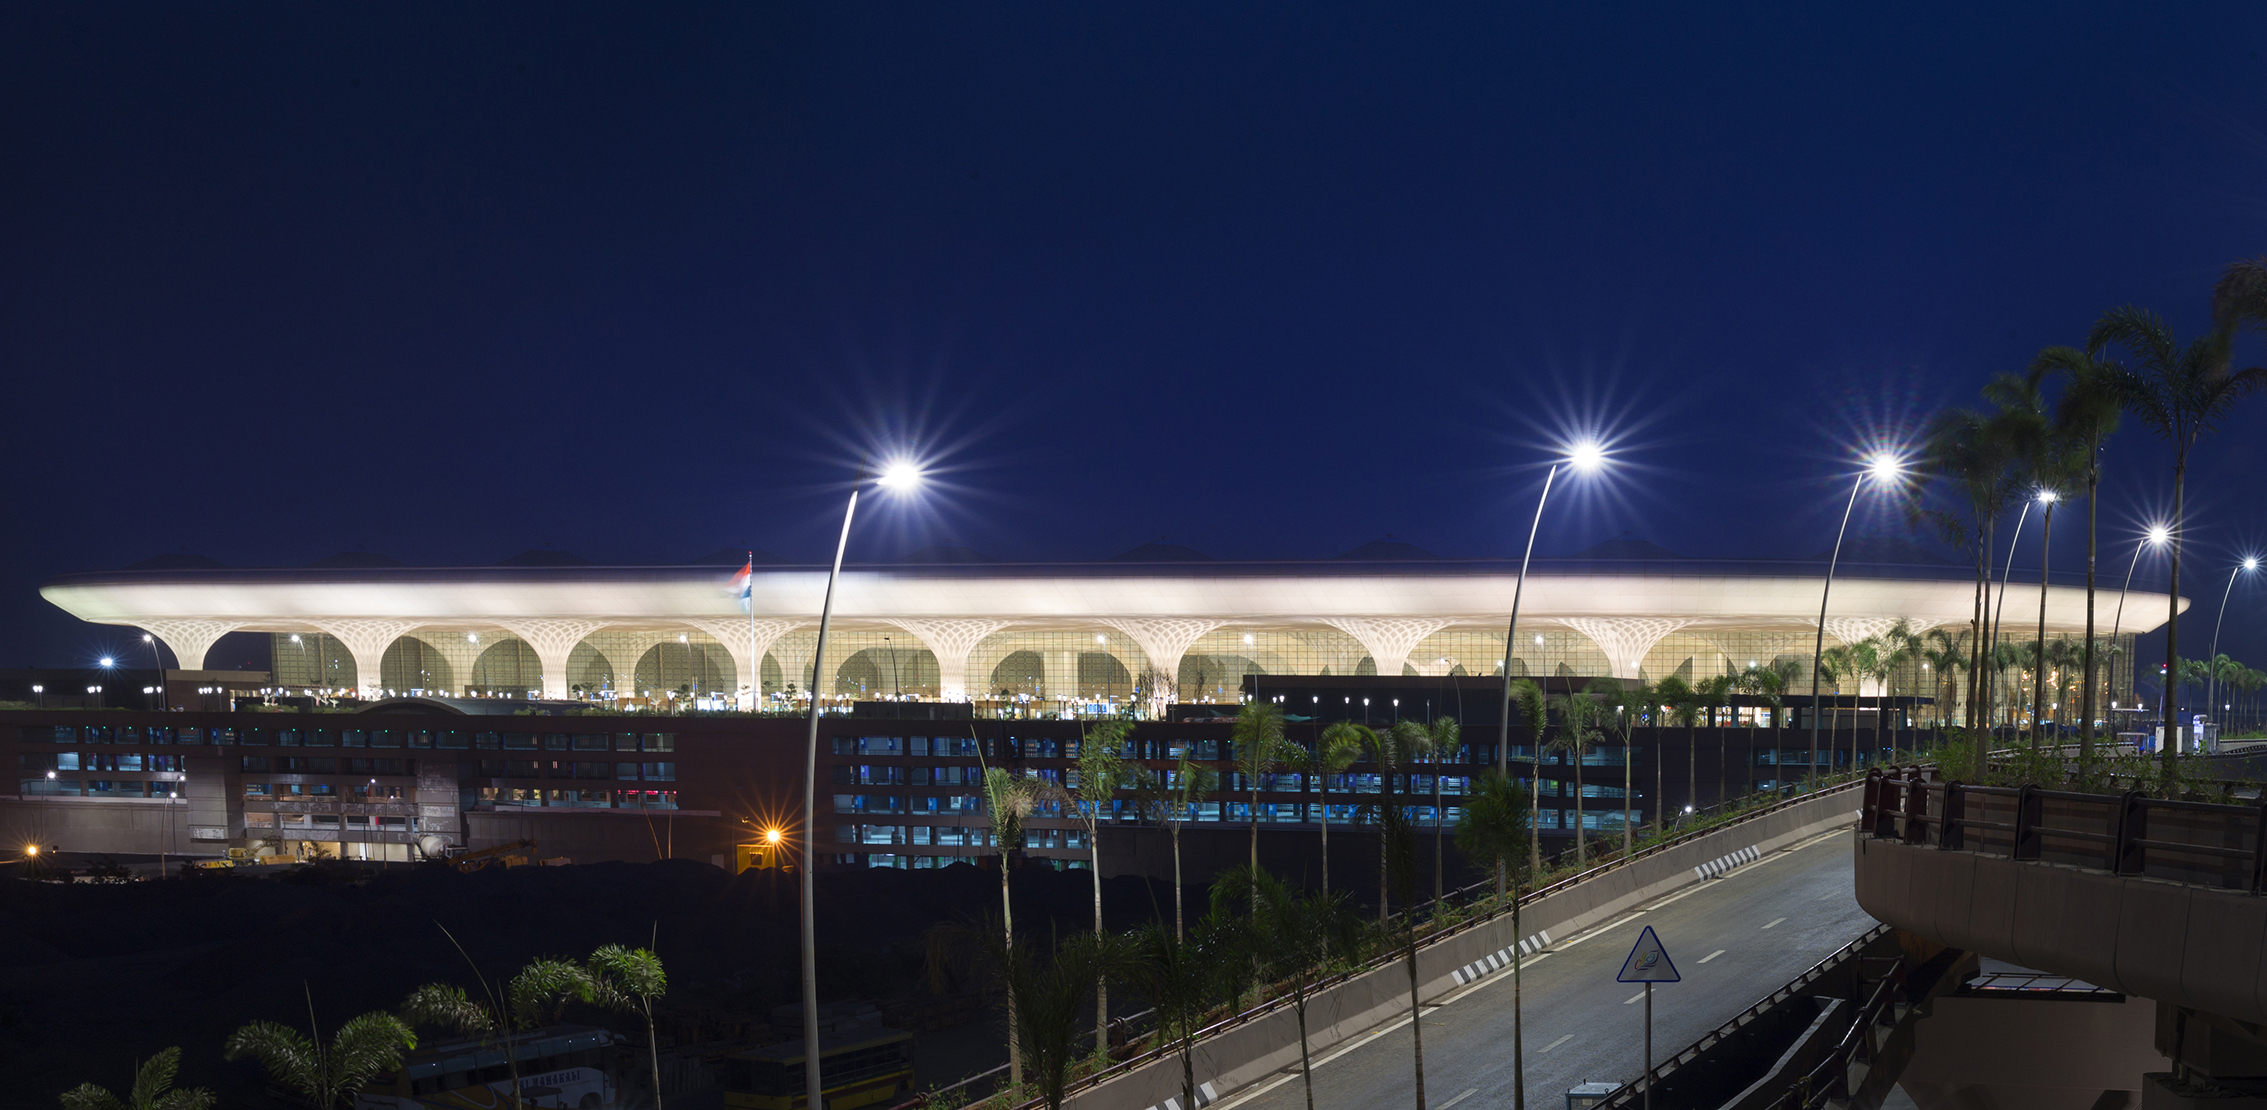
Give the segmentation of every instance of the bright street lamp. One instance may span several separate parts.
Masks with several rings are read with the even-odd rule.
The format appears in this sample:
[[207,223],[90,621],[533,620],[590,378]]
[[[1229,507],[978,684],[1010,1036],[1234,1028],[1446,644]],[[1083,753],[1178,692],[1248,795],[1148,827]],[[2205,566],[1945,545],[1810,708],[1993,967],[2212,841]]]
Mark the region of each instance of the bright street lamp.
[[2223,599],[2215,624],[2215,630],[2206,662],[2207,676],[2207,695],[2205,704],[2207,712],[2214,702],[2218,664],[2217,642],[2224,619],[2227,602],[2238,574],[2256,571],[2260,561],[2255,557],[2246,557],[2231,571],[2228,584],[2223,593]]
[[[2139,556],[2145,548],[2151,546],[2162,548],[2170,539],[2169,530],[2161,525],[2152,525],[2146,531],[2141,540],[2137,542],[2129,567],[2128,576],[2121,590],[2110,639],[2113,645],[2117,643],[2122,621],[2122,611],[2138,561]],[[2114,672],[2110,677],[2110,685],[2114,690],[2115,684]]]
[[[1517,578],[1507,631],[1505,656],[1502,669],[1503,690],[1497,754],[1499,775],[1508,776],[1508,736],[1512,676],[1510,672],[1517,640],[1517,620],[1525,582],[1541,518],[1557,474],[1563,466],[1581,473],[1592,473],[1602,468],[1606,458],[1602,446],[1593,440],[1584,440],[1571,445],[1562,457],[1551,464],[1541,491]],[[1531,846],[1531,868],[1539,872],[1539,841]],[[1542,726],[1537,722],[1530,724],[1538,729]],[[1540,752],[1536,760],[1539,774]]]
[[[1824,625],[1834,572],[1838,564],[1839,553],[1857,497],[1869,479],[1885,484],[1895,481],[1903,474],[1903,461],[1891,454],[1882,453],[1874,456],[1865,468],[1855,478],[1833,549],[1822,590],[1821,607],[1814,647],[1811,704],[1812,727],[1809,766],[1810,788],[1816,790],[1820,723],[1820,677],[1819,660],[1823,652]],[[1853,770],[1855,770],[1855,751],[1853,746]]]
[[[820,669],[831,618],[831,607],[855,513],[861,486],[869,479],[864,469],[852,483],[834,558],[827,581],[813,657],[802,820],[800,953],[806,1090],[816,1110],[823,1088],[820,1065],[815,950],[814,876],[815,864],[815,784],[819,721],[823,705],[820,693]],[[889,464],[871,479],[879,487],[906,490],[917,487],[922,473],[912,462],[902,460]]]

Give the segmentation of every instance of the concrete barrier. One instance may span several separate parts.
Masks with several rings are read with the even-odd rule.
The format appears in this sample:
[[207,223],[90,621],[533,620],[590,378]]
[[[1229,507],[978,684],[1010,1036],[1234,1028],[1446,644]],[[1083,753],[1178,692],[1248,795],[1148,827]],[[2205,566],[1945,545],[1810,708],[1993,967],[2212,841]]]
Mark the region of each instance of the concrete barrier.
[[[1418,997],[1427,1001],[1479,979],[1509,973],[1512,950],[1539,951],[1556,938],[1570,938],[1633,907],[1728,871],[1837,826],[1854,826],[1858,795],[1854,786],[1831,790],[1662,850],[1522,905],[1519,935],[1514,934],[1511,915],[1501,914],[1419,948],[1417,963]],[[1300,1047],[1296,1012],[1286,1005],[1202,1040],[1193,1051],[1200,1104],[1218,1098],[1298,1062]],[[1318,993],[1307,1006],[1309,1052],[1318,1057],[1364,1032],[1406,1016],[1411,1002],[1407,964],[1395,960]],[[1183,1074],[1178,1054],[1169,1054],[1065,1098],[1073,1110],[1194,1110],[1180,1105]]]

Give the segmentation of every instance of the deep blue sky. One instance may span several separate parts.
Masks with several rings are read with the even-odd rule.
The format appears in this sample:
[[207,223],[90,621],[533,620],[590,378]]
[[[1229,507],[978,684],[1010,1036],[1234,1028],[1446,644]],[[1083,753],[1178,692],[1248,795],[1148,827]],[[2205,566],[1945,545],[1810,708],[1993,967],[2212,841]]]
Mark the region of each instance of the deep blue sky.
[[[886,508],[857,539],[867,558],[958,542],[1006,559],[1099,558],[1163,536],[1222,558],[1327,556],[1388,533],[1446,556],[1513,552],[1551,436],[1589,420],[1620,437],[1616,480],[1553,511],[1542,546],[1565,553],[1625,532],[1689,554],[1810,555],[1829,542],[1852,439],[1905,427],[2128,301],[2198,329],[2219,268],[2267,246],[2267,8],[2215,3],[1912,8],[1436,5],[13,5],[0,10],[0,314],[13,495],[0,563],[0,662],[73,664],[108,641],[37,599],[44,577],[187,550],[233,565],[293,565],[357,547],[422,564],[484,564],[545,543],[603,562],[677,562],[736,542],[816,561],[832,539],[840,483],[865,447],[913,443],[948,468],[949,485],[918,509]],[[2197,451],[2194,545],[2209,565],[2267,537],[2257,490],[2266,397]],[[2102,517],[2115,536],[2169,497],[2168,451],[2133,425],[2112,442]],[[2228,642],[2267,666],[2266,590],[2239,591]],[[2060,526],[2057,564],[2076,566],[2078,527]]]

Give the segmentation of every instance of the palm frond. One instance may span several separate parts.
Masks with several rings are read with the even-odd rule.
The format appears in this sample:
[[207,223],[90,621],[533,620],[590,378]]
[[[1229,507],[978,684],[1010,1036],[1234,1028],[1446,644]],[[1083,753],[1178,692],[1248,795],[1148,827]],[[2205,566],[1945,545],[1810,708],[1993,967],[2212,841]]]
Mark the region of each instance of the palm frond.
[[248,1056],[259,1062],[274,1081],[287,1089],[314,1096],[322,1090],[324,1077],[320,1051],[312,1041],[292,1028],[268,1021],[258,1019],[233,1032],[224,1043],[223,1059],[232,1061]]
[[417,1043],[415,1033],[395,1015],[381,1011],[362,1014],[348,1021],[339,1031],[327,1056],[332,1089],[344,1093],[351,1093],[365,1086],[378,1075],[399,1070],[405,1053],[414,1049]]

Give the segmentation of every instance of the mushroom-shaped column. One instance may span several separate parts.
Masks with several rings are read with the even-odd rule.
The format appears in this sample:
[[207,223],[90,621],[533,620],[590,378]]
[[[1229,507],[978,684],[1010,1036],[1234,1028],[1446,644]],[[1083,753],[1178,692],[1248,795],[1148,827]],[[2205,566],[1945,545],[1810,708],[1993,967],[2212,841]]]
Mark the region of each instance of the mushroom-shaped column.
[[1194,619],[1106,618],[1099,622],[1126,635],[1142,649],[1149,666],[1148,698],[1151,714],[1161,716],[1177,695],[1179,664],[1187,649],[1205,634],[1225,623],[1218,620]]
[[1325,618],[1325,622],[1357,639],[1371,655],[1378,676],[1400,676],[1409,655],[1420,642],[1449,624],[1447,620],[1416,618]]
[[164,642],[176,657],[177,670],[204,670],[205,655],[221,636],[242,626],[238,623],[213,620],[154,620],[141,623],[140,627]]
[[1670,633],[1695,622],[1691,619],[1618,617],[1614,618],[1558,618],[1560,622],[1590,638],[1606,654],[1613,678],[1637,680],[1643,657]]
[[355,660],[357,684],[360,695],[366,699],[378,697],[382,689],[381,666],[385,652],[399,637],[419,626],[415,621],[372,618],[316,622],[316,627],[340,642]]
[[895,619],[892,623],[919,637],[937,659],[939,670],[940,701],[957,702],[970,700],[966,673],[968,660],[976,645],[988,636],[1008,625],[1006,621],[975,619],[937,620],[920,619]]

